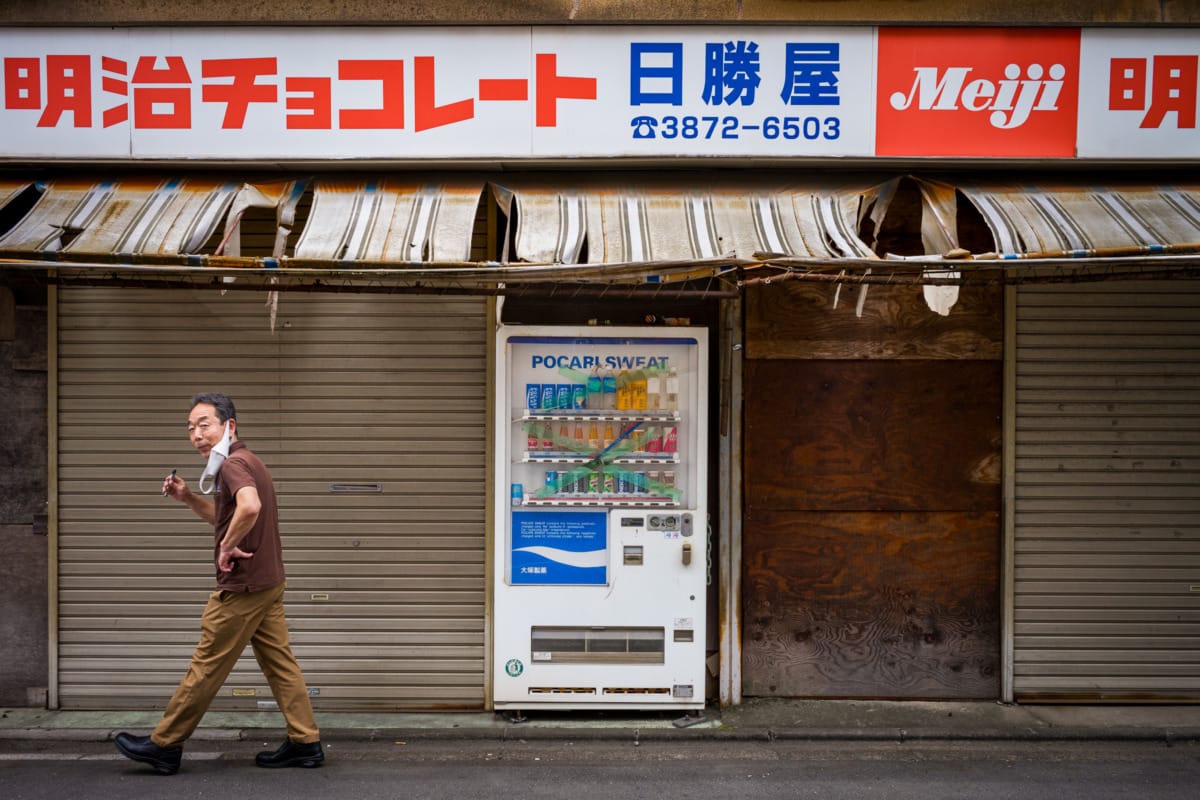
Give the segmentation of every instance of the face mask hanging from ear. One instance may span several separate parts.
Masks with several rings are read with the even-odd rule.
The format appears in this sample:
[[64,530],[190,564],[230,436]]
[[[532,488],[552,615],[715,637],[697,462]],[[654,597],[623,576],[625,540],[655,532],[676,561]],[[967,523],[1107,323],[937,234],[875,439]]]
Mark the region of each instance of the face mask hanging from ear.
[[211,449],[209,459],[199,479],[199,488],[203,494],[211,494],[214,490],[216,485],[215,478],[228,454],[232,442],[230,425],[227,420],[222,439]]

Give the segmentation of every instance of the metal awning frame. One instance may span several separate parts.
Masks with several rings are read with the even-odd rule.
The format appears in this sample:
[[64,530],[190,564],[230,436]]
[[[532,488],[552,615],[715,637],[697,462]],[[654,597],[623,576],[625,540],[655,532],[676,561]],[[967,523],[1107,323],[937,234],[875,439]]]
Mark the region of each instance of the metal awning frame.
[[859,285],[964,286],[1078,282],[1121,279],[1200,278],[1200,248],[1199,244],[1173,246],[1167,254],[1137,253],[1072,257],[1052,256],[1017,258],[974,256],[950,259],[942,257],[893,259],[767,258],[752,260],[715,259],[672,262],[638,262],[598,266],[480,262],[442,263],[433,268],[428,262],[364,264],[361,260],[343,265],[285,258],[211,256],[114,258],[110,260],[72,258],[60,252],[55,259],[0,258],[0,274],[21,282],[76,285],[113,284],[177,288],[215,287],[228,290],[305,291],[486,295],[615,296],[686,296],[733,297],[747,287],[790,281]]

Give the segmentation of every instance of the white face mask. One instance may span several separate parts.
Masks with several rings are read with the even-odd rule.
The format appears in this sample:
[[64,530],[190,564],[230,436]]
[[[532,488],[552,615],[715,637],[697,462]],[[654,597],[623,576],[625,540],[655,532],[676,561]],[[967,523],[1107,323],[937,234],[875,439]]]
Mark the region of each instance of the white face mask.
[[211,449],[208,461],[199,479],[199,488],[203,494],[211,494],[214,490],[216,485],[215,478],[228,454],[232,442],[229,422],[227,420],[222,439]]

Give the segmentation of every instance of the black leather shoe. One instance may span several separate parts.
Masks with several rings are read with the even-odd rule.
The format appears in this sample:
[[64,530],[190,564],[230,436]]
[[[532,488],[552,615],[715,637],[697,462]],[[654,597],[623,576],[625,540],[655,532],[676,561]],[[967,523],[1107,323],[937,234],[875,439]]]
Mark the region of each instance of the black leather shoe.
[[182,747],[166,748],[160,747],[153,742],[149,736],[135,736],[122,732],[115,737],[115,745],[122,754],[131,759],[151,765],[156,773],[164,775],[170,775],[176,773],[181,765]]
[[276,768],[297,766],[307,768],[320,767],[324,759],[324,755],[320,742],[306,743],[295,743],[290,740],[286,740],[275,752],[266,751],[258,753],[256,757],[257,766],[267,768]]

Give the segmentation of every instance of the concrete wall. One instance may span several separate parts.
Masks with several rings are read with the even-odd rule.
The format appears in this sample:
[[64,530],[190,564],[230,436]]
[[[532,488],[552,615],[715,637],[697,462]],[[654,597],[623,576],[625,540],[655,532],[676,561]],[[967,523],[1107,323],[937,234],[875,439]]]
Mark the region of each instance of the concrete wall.
[[0,284],[0,403],[6,422],[4,434],[0,439],[0,553],[0,638],[0,706],[44,705],[48,678],[47,493],[47,320],[44,289],[14,291]]
[[738,22],[745,23],[784,21],[820,24],[839,23],[1104,24],[1200,24],[1200,5],[1192,0],[979,0],[693,0],[534,0],[300,0],[280,4],[274,0],[207,0],[203,3],[149,2],[142,0],[10,0],[0,5],[0,25],[253,24],[305,24],[496,25],[529,23],[550,24]]

